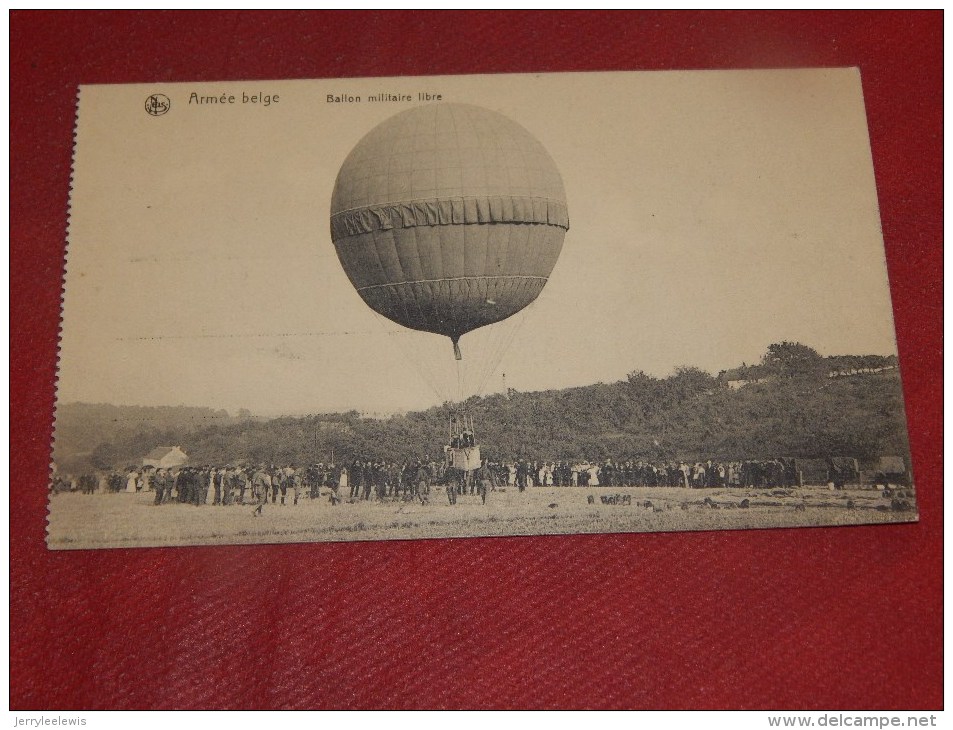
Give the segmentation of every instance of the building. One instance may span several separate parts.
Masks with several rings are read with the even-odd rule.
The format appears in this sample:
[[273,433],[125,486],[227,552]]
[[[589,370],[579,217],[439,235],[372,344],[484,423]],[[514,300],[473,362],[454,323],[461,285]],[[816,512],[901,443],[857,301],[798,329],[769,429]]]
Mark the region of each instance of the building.
[[151,466],[157,468],[175,468],[183,466],[188,463],[188,455],[177,446],[160,446],[155,448],[144,457],[142,461],[143,466]]

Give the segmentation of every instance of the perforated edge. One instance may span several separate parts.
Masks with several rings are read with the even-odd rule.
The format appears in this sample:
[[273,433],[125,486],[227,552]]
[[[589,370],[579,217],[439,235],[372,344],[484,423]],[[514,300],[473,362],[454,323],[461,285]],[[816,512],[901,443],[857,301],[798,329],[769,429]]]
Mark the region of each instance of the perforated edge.
[[66,211],[63,263],[60,285],[60,307],[55,362],[54,385],[54,404],[50,443],[47,491],[47,502],[45,532],[46,549],[54,549],[50,543],[50,528],[52,487],[55,474],[55,463],[54,458],[56,441],[57,419],[60,402],[60,379],[59,372],[62,353],[62,343],[64,322],[65,298],[71,238],[72,209],[76,167],[79,118],[82,87],[77,85],[75,94],[74,121],[72,135],[72,150],[69,179],[69,188]]

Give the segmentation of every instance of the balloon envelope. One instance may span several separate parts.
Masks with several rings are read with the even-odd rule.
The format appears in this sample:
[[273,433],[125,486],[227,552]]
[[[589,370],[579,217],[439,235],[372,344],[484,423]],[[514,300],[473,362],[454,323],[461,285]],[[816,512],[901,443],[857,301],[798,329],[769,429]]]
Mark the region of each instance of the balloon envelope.
[[564,186],[555,164],[541,144],[521,126],[496,112],[465,104],[435,104],[410,109],[384,121],[360,140],[343,163],[336,181],[331,204],[331,235],[342,266],[361,297],[373,310],[406,327],[449,336],[455,341],[467,332],[512,316],[537,298],[557,261],[569,223]]

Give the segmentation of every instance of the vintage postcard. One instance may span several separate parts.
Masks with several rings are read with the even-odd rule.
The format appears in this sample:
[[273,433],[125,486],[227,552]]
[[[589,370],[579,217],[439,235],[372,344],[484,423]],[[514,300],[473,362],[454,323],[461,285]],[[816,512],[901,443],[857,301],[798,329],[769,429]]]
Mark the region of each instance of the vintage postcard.
[[917,512],[886,268],[860,76],[856,69],[591,73],[84,86],[79,88],[47,543],[53,549],[815,526],[917,521]]

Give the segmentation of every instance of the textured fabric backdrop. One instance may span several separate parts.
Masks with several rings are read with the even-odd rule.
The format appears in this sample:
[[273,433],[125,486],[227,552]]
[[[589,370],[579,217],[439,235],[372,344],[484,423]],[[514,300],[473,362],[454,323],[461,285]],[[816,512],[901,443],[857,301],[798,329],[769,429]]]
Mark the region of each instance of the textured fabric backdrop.
[[[13,709],[329,707],[937,708],[942,705],[941,263],[942,259],[942,14],[841,13],[452,14],[16,13],[11,16],[11,701]],[[377,543],[48,552],[44,544],[46,490],[76,84],[503,72],[849,65],[862,70],[897,326],[921,516],[917,525],[728,532],[483,539]]]

